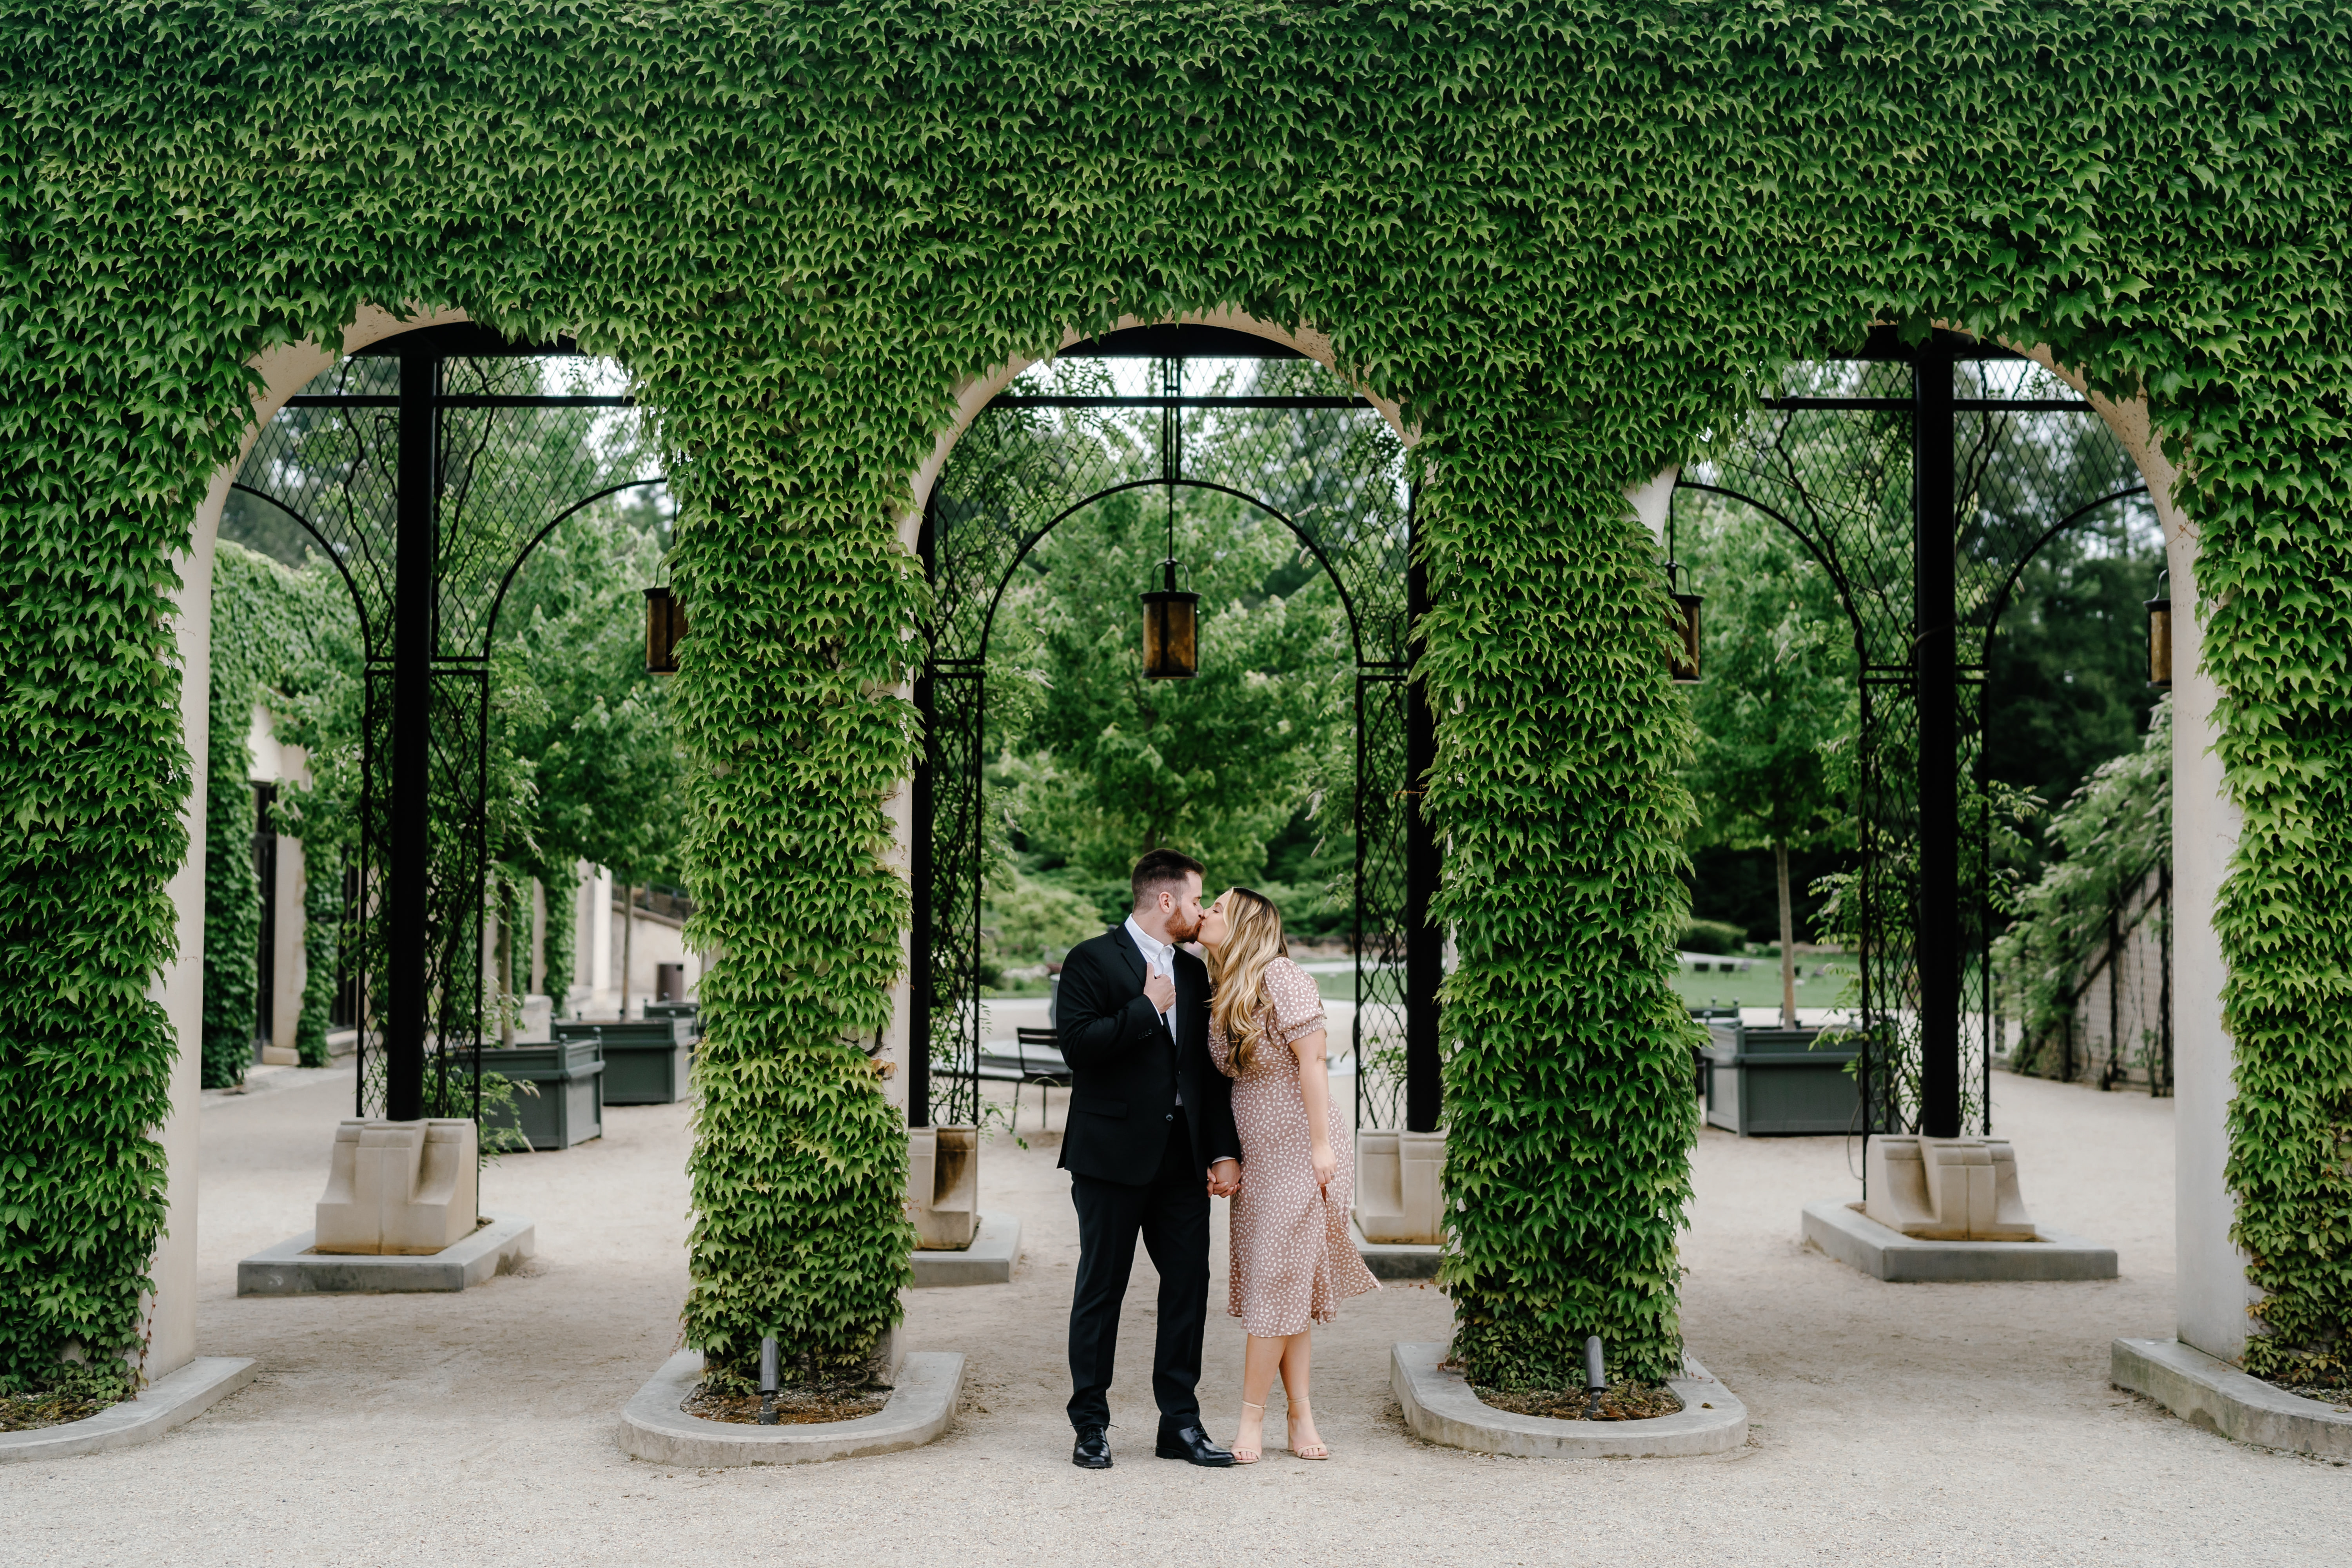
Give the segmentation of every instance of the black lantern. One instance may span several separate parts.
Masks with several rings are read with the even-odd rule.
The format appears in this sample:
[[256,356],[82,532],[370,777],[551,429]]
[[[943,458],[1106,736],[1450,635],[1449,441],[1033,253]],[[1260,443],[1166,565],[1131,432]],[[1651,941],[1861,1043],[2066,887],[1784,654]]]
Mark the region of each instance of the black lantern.
[[658,586],[644,589],[646,604],[646,669],[648,674],[674,674],[677,671],[677,646],[687,631],[683,610],[668,586]]
[[1670,679],[1676,684],[1696,684],[1701,679],[1701,595],[1681,592],[1676,586],[1678,564],[1668,562],[1670,596],[1675,608],[1673,623],[1678,647],[1670,660]]
[[[1172,474],[1167,490],[1167,556],[1163,561],[1164,582],[1161,589],[1143,594],[1143,674],[1150,679],[1192,679],[1198,673],[1197,621],[1198,593],[1179,590],[1173,539],[1174,486]],[[1171,395],[1170,414],[1175,416]]]
[[2168,571],[2159,573],[2156,596],[2144,602],[2147,621],[2149,686],[2160,689],[2169,689],[2172,684],[2172,646],[2171,608],[2168,595]]
[[1142,594],[1144,675],[1148,679],[1191,679],[1197,675],[1197,593],[1180,590],[1177,585],[1178,563],[1171,557],[1163,561],[1164,584],[1160,590]]

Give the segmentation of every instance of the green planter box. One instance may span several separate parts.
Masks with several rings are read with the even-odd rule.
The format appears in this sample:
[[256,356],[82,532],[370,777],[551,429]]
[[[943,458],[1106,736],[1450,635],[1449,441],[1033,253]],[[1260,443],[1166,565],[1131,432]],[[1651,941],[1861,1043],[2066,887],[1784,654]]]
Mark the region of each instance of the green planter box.
[[682,1019],[688,1025],[689,1038],[699,1039],[701,1032],[698,1017],[698,1003],[691,1001],[647,1003],[645,1007],[645,1016],[647,1021],[674,1018]]
[[552,1033],[558,1041],[593,1041],[601,1047],[604,1067],[603,1099],[605,1105],[671,1104],[684,1098],[688,1085],[689,1054],[694,1035],[692,1019],[673,1017],[636,1021],[589,1023],[572,1021],[553,1025]]
[[1860,1054],[1835,1036],[1815,1049],[1820,1029],[1749,1028],[1736,1023],[1710,1025],[1707,1070],[1704,1073],[1706,1121],[1741,1136],[1843,1133],[1860,1129],[1858,1079],[1845,1069]]
[[561,1150],[602,1135],[602,1084],[604,1067],[598,1041],[593,1038],[482,1050],[479,1058],[484,1069],[536,1088],[536,1095],[517,1089],[514,1115],[484,1118],[489,1127],[519,1125],[533,1151]]

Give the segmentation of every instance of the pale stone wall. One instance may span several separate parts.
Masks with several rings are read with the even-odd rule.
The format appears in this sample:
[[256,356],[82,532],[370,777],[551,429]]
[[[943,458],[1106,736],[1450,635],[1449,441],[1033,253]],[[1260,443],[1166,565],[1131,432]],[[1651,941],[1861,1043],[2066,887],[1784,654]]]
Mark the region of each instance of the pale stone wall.
[[2181,1342],[2232,1363],[2242,1353],[2254,1292],[2246,1277],[2247,1258],[2230,1237],[2236,1201],[2226,1186],[2228,1107],[2233,1095],[2233,1046],[2221,1024],[2221,994],[2228,975],[2212,915],[2242,829],[2242,815],[2226,793],[2221,761],[2215,752],[2218,688],[2201,664],[2202,626],[2197,584],[2198,533],[2174,500],[2179,472],[2158,447],[2144,398],[2118,402],[2087,391],[2084,378],[2053,362],[2046,347],[2030,354],[2085,395],[2135,460],[2149,489],[2165,538],[2172,608],[2173,707],[2173,967],[2177,1333]]
[[[270,1028],[262,1060],[267,1064],[293,1065],[298,1059],[295,1042],[307,974],[304,897],[305,864],[300,841],[282,834],[277,836],[274,884],[262,891],[273,905]],[[281,795],[308,784],[307,754],[301,747],[282,742],[276,737],[273,714],[258,702],[254,706],[248,737],[250,782],[278,784]]]

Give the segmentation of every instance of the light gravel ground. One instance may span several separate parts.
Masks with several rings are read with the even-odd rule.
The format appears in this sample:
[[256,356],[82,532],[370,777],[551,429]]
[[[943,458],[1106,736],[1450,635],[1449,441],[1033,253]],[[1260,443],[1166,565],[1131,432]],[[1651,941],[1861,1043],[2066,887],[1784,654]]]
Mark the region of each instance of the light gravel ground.
[[[1998,1125],[2019,1142],[2027,1202],[2047,1223],[2117,1246],[2124,1278],[2094,1285],[1885,1286],[1799,1245],[1801,1203],[1856,1193],[1843,1139],[1700,1142],[1684,1321],[1693,1350],[1750,1405],[1753,1440],[1738,1453],[1700,1459],[1601,1462],[1493,1459],[1423,1445],[1405,1432],[1385,1383],[1391,1342],[1444,1337],[1446,1302],[1431,1289],[1395,1289],[1353,1302],[1318,1341],[1317,1409],[1337,1460],[1309,1465],[1277,1452],[1250,1471],[1204,1472],[1150,1457],[1148,1267],[1129,1300],[1112,1472],[1088,1475],[1068,1466],[1062,1343],[1076,1230],[1052,1151],[992,1142],[982,1157],[985,1203],[1023,1215],[1026,1255],[1013,1286],[910,1292],[909,1344],[970,1356],[967,1404],[946,1439],[908,1454],[793,1469],[677,1471],[626,1459],[610,1437],[619,1407],[673,1348],[684,1284],[686,1109],[614,1108],[604,1141],[562,1153],[510,1158],[487,1173],[484,1205],[538,1220],[538,1261],[461,1296],[236,1300],[235,1260],[307,1226],[350,1078],[324,1073],[319,1082],[205,1106],[200,1350],[260,1359],[258,1382],[152,1447],[0,1469],[0,1562],[33,1563],[2343,1563],[2352,1524],[2352,1469],[2231,1444],[2107,1386],[2109,1339],[2168,1333],[2172,1321],[2170,1104],[2000,1076]],[[1204,1389],[1213,1431],[1227,1436],[1238,1397],[1239,1328],[1214,1316]]]

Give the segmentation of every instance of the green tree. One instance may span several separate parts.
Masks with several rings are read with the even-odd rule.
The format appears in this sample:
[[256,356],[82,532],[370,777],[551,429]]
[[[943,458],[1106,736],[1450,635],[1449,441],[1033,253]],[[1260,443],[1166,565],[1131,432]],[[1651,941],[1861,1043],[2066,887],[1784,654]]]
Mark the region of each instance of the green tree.
[[657,499],[633,492],[585,509],[540,544],[509,593],[498,631],[533,689],[534,707],[516,721],[516,751],[533,761],[530,847],[517,868],[548,888],[547,984],[560,1005],[569,986],[573,952],[574,867],[582,860],[611,868],[627,884],[675,877],[678,861],[677,826],[683,794],[682,773],[664,687],[644,671],[644,587],[656,580],[669,519]]
[[1318,572],[1286,595],[1267,592],[1269,581],[1295,571],[1300,550],[1286,527],[1252,506],[1216,491],[1177,490],[1177,549],[1200,595],[1199,674],[1190,680],[1146,680],[1140,666],[1140,600],[1166,551],[1166,493],[1152,489],[1112,495],[1060,525],[1036,550],[1007,595],[992,647],[991,702],[1003,716],[990,739],[1003,749],[998,774],[1010,788],[1009,811],[1028,848],[1101,879],[1123,878],[1134,857],[1151,847],[1172,846],[1202,859],[1218,883],[1262,879],[1269,848],[1346,759],[1348,652],[1344,616],[1329,580]]
[[[1984,695],[1986,773],[2052,803],[2068,802],[2102,764],[2139,746],[2160,693],[2147,685],[2145,600],[2153,595],[2163,551],[2153,516],[2143,501],[2111,505],[2051,540],[2021,571],[1988,649]],[[2045,833],[2033,835],[2033,875],[2058,851]]]
[[1790,865],[1791,853],[1831,847],[1850,838],[1849,811],[1831,766],[1834,754],[1852,746],[1858,729],[1850,632],[1830,576],[1790,531],[1755,509],[1700,492],[1677,496],[1677,523],[1695,560],[1706,563],[1702,679],[1692,699],[1700,742],[1689,779],[1699,814],[1694,847],[1715,844],[1771,852],[1777,885],[1784,1026],[1795,1025],[1794,921]]

